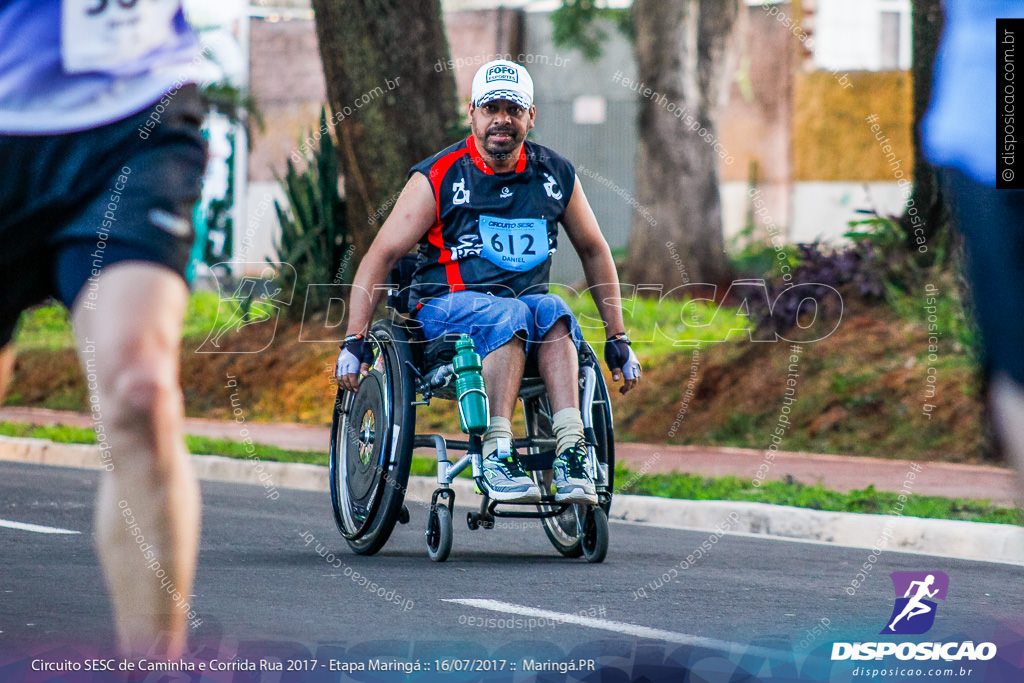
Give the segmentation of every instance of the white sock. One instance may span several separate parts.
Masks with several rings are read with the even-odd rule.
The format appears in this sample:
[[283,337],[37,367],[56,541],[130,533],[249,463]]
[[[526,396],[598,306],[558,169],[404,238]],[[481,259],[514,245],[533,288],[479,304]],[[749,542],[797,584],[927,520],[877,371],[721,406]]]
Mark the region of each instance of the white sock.
[[[511,423],[509,419],[501,417],[491,416],[489,426],[483,436],[483,456],[486,457],[494,451],[503,451],[498,454],[500,458],[511,453],[511,444],[513,436],[511,428]],[[506,440],[504,443],[499,443],[499,439]]]
[[555,413],[552,422],[553,432],[557,441],[556,448],[556,455],[560,454],[584,438],[584,427],[580,410],[576,408],[566,408]]

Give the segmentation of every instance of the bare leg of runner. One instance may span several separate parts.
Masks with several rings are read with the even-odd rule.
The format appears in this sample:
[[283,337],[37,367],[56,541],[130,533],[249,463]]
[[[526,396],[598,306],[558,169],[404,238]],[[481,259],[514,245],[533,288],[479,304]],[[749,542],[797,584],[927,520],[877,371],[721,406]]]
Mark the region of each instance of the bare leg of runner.
[[0,348],[0,401],[3,400],[13,374],[13,370],[16,356],[16,351],[13,341]]
[[[179,604],[192,603],[192,582],[197,558],[200,522],[199,488],[183,441],[183,397],[180,389],[178,354],[182,321],[187,300],[187,288],[179,276],[162,267],[136,261],[110,265],[99,277],[98,297],[92,309],[83,305],[84,295],[75,303],[72,319],[83,368],[97,378],[99,409],[113,454],[113,470],[102,475],[96,506],[97,548],[113,602],[119,645],[124,655],[146,655],[175,659],[186,650],[186,613]],[[143,554],[142,543],[150,544],[157,566]],[[131,530],[134,521],[144,541]]]
[[1024,505],[1024,389],[1003,372],[994,376],[991,383],[990,396],[994,421],[1003,443],[1004,449],[1017,470],[1020,495],[1019,504]]

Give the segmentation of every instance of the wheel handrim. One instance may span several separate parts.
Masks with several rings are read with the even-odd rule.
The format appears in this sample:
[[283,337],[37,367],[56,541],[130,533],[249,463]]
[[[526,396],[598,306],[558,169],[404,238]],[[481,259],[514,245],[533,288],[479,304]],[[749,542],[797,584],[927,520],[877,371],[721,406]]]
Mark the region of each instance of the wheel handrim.
[[[385,381],[372,372],[360,385],[368,381],[375,382],[380,392],[379,399],[368,398],[372,405],[354,405],[352,418],[359,419],[358,423],[347,414],[340,421],[338,439],[345,439],[356,456],[348,461],[348,467],[343,462],[337,469],[338,487],[341,500],[341,515],[350,541],[358,539],[367,531],[366,527],[379,502],[381,487],[381,482],[378,477],[383,451],[387,444],[387,435],[383,434],[377,439],[377,426],[390,424],[390,392]],[[358,392],[353,402],[360,402]]]

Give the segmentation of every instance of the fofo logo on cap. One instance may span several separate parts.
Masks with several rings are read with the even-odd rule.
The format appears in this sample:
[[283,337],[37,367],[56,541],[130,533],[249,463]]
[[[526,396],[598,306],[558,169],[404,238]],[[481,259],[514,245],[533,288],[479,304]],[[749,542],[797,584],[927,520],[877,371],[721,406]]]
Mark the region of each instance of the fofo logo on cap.
[[474,75],[471,98],[473,105],[478,107],[495,100],[508,100],[525,109],[530,109],[533,104],[533,82],[527,70],[516,63],[504,60],[495,60],[481,66]]
[[516,68],[512,66],[504,64],[495,64],[487,69],[485,77],[485,82],[490,83],[496,81],[501,81],[518,82],[518,72]]

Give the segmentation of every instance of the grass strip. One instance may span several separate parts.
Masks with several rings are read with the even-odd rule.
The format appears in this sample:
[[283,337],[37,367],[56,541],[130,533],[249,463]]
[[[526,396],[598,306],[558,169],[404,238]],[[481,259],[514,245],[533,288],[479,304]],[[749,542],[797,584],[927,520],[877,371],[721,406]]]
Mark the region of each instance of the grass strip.
[[[1022,510],[995,506],[988,500],[954,499],[916,494],[907,496],[901,511],[898,493],[877,490],[873,486],[845,493],[829,490],[819,484],[808,485],[797,482],[765,481],[755,489],[748,480],[733,476],[711,477],[680,473],[658,474],[639,474],[617,465],[615,469],[616,492],[679,499],[759,502],[828,511],[874,514],[895,514],[898,510],[903,516],[1024,525]],[[62,443],[96,443],[93,429],[61,425],[34,425],[23,423],[0,422],[0,435],[44,439]],[[233,440],[187,435],[185,440],[190,452],[247,459],[251,454],[244,444]],[[296,451],[263,444],[254,444],[256,456],[265,461],[292,462],[328,465],[328,454],[322,451]],[[410,470],[412,476],[436,476],[436,460],[425,456],[414,456]],[[469,476],[468,470],[459,476]]]
[[678,473],[662,474],[635,474],[623,468],[616,467],[616,493],[622,493],[692,500],[725,500],[767,503],[827,511],[873,514],[899,514],[905,516],[1022,525],[1024,521],[1021,510],[996,506],[989,500],[955,499],[915,494],[904,496],[905,502],[899,501],[900,493],[877,490],[872,484],[866,488],[842,493],[827,489],[820,484],[809,485],[798,482],[765,480],[759,487],[753,487],[749,480],[734,476],[714,477]]
[[[96,438],[93,429],[66,425],[39,425],[5,422],[0,421],[0,435],[41,439],[45,439],[60,443],[95,444]],[[192,453],[240,458],[248,458],[252,454],[250,448],[241,442],[224,439],[192,435],[186,435],[185,439],[188,450]],[[328,465],[328,456],[326,452],[283,449],[272,445],[254,444],[256,457],[265,461],[290,462],[323,465]]]

